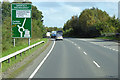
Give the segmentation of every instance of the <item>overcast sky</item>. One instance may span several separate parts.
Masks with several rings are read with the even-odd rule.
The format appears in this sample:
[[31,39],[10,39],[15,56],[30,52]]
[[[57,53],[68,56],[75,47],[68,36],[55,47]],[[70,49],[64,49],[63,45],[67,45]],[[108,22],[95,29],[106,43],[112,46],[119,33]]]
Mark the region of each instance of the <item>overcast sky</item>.
[[[44,18],[43,17],[44,23],[44,25],[50,27],[63,27],[64,23],[72,17],[70,16],[76,15],[80,15],[81,12],[85,9],[91,8],[93,7],[101,9],[101,10],[105,11],[111,16],[116,15],[114,16],[118,17],[118,0],[84,0],[84,3],[83,0],[60,0],[62,1],[58,0],[33,0],[32,3],[35,6],[37,6],[38,10],[42,11]],[[14,0],[10,0],[8,1],[12,1]],[[69,2],[70,1],[72,2]]]

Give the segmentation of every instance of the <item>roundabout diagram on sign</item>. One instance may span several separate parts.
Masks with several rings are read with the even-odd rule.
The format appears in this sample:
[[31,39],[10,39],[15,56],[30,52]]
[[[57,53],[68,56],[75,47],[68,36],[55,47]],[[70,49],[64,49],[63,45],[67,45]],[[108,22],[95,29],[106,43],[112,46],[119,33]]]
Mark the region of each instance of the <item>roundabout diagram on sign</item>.
[[19,34],[20,32],[20,37],[23,37],[23,33],[25,30],[25,34],[24,37],[30,37],[30,31],[29,30],[24,28],[24,25],[26,21],[26,18],[25,18],[23,23],[22,26],[17,25],[18,29]]

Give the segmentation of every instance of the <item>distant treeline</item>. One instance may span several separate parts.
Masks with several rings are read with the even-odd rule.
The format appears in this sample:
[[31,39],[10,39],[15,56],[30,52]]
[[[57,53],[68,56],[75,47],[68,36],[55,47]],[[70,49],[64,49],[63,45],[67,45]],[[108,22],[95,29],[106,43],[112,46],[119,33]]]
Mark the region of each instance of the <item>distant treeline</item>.
[[[2,5],[2,45],[3,51],[6,50],[7,50],[13,47],[13,40],[11,36],[11,3],[9,2],[3,2]],[[42,35],[46,33],[46,29],[43,24],[43,16],[41,11],[37,10],[37,7],[32,5],[32,39],[35,38],[33,39],[37,38],[41,38],[44,36]],[[17,44],[18,43],[22,42],[26,39],[16,39],[16,46]]]
[[62,31],[63,29],[64,28],[52,27],[46,27],[46,29],[48,32],[57,31]]
[[111,33],[120,33],[120,24],[119,20],[114,17],[116,16],[111,17],[107,14],[108,13],[97,8],[94,8],[94,7],[90,9],[86,9],[78,16],[72,16],[72,18],[65,23],[63,28],[64,32],[64,36],[69,37],[96,37],[100,36],[104,34]]

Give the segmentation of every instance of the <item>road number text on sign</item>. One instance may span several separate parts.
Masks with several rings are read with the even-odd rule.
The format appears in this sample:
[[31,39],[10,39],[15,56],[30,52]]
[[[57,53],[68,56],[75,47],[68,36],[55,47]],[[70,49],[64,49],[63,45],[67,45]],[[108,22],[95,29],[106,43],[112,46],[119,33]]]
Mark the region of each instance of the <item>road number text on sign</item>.
[[12,17],[12,37],[15,38],[31,38],[31,12],[32,14],[31,10],[32,12],[31,8],[31,4],[12,4],[12,14],[11,19]]

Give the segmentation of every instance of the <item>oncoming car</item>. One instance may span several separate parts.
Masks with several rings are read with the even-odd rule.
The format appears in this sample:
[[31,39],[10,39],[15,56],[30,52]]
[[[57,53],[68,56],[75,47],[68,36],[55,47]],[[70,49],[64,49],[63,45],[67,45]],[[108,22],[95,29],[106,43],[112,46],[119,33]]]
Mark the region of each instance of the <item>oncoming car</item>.
[[59,40],[63,40],[63,35],[62,37],[63,33],[62,31],[57,31],[56,36],[56,38],[54,39]]

